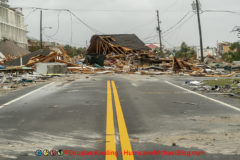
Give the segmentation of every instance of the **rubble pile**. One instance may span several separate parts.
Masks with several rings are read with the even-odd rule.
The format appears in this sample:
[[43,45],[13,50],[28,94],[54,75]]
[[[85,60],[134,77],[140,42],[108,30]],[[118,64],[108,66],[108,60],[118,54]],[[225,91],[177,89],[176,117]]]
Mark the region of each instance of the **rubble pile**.
[[224,62],[220,59],[215,59],[215,58],[211,56],[207,56],[204,60],[204,63],[200,63],[199,61],[194,61],[190,60],[190,62],[187,60],[181,60],[174,57],[173,60],[173,70],[176,74],[177,73],[181,72],[186,73],[191,76],[202,77],[230,77],[234,75],[238,70],[234,69],[232,64]]
[[86,57],[86,61],[85,61],[87,65],[83,65],[80,67],[68,67],[73,72],[78,72],[90,74],[101,73],[126,73],[131,74],[135,73],[142,74],[157,74],[153,71],[159,71],[163,72],[170,71],[172,59],[167,58],[161,58],[157,57],[154,53],[149,51],[149,48],[145,46],[145,45],[136,35],[132,34],[125,34],[121,35],[94,35],[91,40],[91,43],[88,49]]
[[13,60],[19,58],[16,56],[8,55],[4,55],[4,59],[3,57],[0,61],[0,65],[4,65],[5,62]]
[[[233,65],[229,63],[223,62],[212,61],[208,64],[200,63],[199,61],[190,59],[177,59],[176,57],[168,58],[161,58],[157,56],[151,52],[138,52],[140,53],[128,54],[117,54],[113,53],[105,55],[103,59],[99,58],[92,63],[93,64],[87,63],[89,65],[81,65],[81,67],[71,67],[71,71],[75,72],[79,72],[87,74],[95,74],[99,72],[102,73],[125,73],[132,74],[153,75],[164,75],[181,74],[199,77],[230,77],[235,75],[239,71],[240,65]],[[102,61],[102,65],[97,64],[98,60]]]
[[123,34],[121,35],[94,35],[91,40],[91,43],[87,51],[85,63],[81,63],[80,67],[68,67],[69,71],[74,72],[78,72],[87,74],[106,73],[125,73],[132,74],[155,75],[162,75],[181,74],[193,76],[214,77],[230,77],[234,75],[236,71],[240,70],[238,66],[232,66],[231,64],[223,62],[223,61],[212,56],[207,56],[204,61],[204,63],[200,63],[199,61],[191,59],[179,59],[175,57],[163,58],[158,56],[148,48],[144,44],[136,35],[132,34]]
[[1,71],[6,72],[13,72],[18,71],[22,73],[35,70],[38,63],[59,63],[67,65],[67,71],[70,73],[78,72],[84,74],[96,74],[119,73],[150,75],[170,75],[174,74],[195,76],[200,77],[230,77],[240,71],[240,63],[236,62],[231,64],[223,61],[212,56],[208,56],[205,58],[203,63],[195,59],[181,59],[174,57],[170,57],[164,58],[157,55],[147,47],[145,45],[135,34],[117,34],[113,35],[94,35],[91,39],[91,43],[87,51],[87,53],[84,57],[81,55],[71,58],[60,45],[47,49],[43,49],[16,57],[6,57],[7,61],[0,68]]
[[75,64],[74,60],[70,57],[67,54],[64,50],[63,48],[59,47],[55,48],[47,49],[41,49],[39,50],[23,56],[13,60],[5,62],[4,64],[7,68],[10,66],[19,66],[23,65],[27,67],[31,67],[35,68],[35,64],[40,63],[46,63],[53,62],[64,63],[72,67],[77,67],[80,65]]
[[29,51],[25,49],[20,47],[17,45],[12,41],[6,40],[2,40],[0,43],[0,64],[2,65],[7,61],[13,60],[17,58],[25,55],[30,53]]
[[141,52],[143,53],[139,53],[124,55],[108,55],[107,54],[106,59],[104,62],[104,66],[112,67],[114,72],[119,73],[127,73],[132,74],[136,72],[140,72],[142,74],[146,74],[151,71],[153,72],[156,71],[160,71],[164,72],[168,71],[171,66],[171,64],[169,64],[173,61],[170,59],[161,58],[157,58],[155,55],[150,52]]
[[10,92],[13,90],[19,89],[25,87],[31,86],[36,84],[45,82],[45,81],[55,77],[57,76],[53,76],[34,74],[25,73],[21,74],[18,74],[18,72],[14,72],[16,73],[1,73],[0,76],[0,95],[5,93]]

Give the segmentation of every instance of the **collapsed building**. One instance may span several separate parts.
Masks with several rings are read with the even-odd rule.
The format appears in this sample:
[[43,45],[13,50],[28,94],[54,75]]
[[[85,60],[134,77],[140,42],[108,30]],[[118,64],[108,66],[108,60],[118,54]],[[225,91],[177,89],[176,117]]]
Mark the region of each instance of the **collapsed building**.
[[[116,34],[112,35],[94,35],[91,40],[91,43],[87,51],[87,58],[89,63],[92,64],[96,63],[99,64],[98,60],[102,61],[106,60],[110,60],[112,62],[117,60],[117,59],[122,61],[131,61],[131,63],[137,63],[141,64],[148,63],[160,63],[165,60],[168,61],[168,60],[157,57],[153,52],[151,52],[149,47],[146,47],[144,43],[134,34]],[[108,61],[105,61],[104,65],[110,65]],[[100,63],[100,65],[102,64],[104,63]]]
[[97,64],[101,66],[106,65],[108,65],[105,63],[109,63],[105,60],[111,60],[111,62],[115,61],[117,59],[124,61],[122,60],[129,60],[130,55],[131,57],[138,53],[142,53],[147,51],[150,49],[134,34],[115,34],[111,35],[94,35],[91,39],[91,43],[87,51],[87,58],[86,56],[87,63],[92,64]]
[[36,51],[18,58],[10,61],[8,61],[3,65],[8,66],[20,66],[35,67],[35,64],[40,63],[46,63],[53,62],[64,63],[68,65],[69,66],[79,66],[74,64],[74,60],[70,57],[67,54],[64,49],[60,47],[60,48],[42,49]]
[[[169,63],[173,60],[171,59],[161,58],[157,56],[154,52],[150,51],[151,49],[145,46],[144,42],[143,42],[134,34],[115,34],[111,35],[94,35],[91,39],[91,43],[87,51],[87,62],[88,64],[104,66],[109,66],[113,68],[114,72],[118,73],[125,72],[131,73],[136,72],[141,68],[146,68],[152,64],[156,64],[158,65],[164,63],[166,67],[166,63],[170,67]],[[154,67],[158,70],[163,68]]]
[[0,41],[0,51],[4,56],[4,57],[1,61],[0,63],[4,63],[6,61],[12,60],[18,57],[20,57],[30,53],[29,51],[25,49],[18,46],[15,42],[7,40],[4,40]]
[[145,46],[145,44],[134,34],[114,34],[112,35],[94,35],[91,39],[91,43],[87,51],[88,54],[95,53],[103,55],[112,54],[110,53],[119,54],[131,54],[149,50],[149,48]]

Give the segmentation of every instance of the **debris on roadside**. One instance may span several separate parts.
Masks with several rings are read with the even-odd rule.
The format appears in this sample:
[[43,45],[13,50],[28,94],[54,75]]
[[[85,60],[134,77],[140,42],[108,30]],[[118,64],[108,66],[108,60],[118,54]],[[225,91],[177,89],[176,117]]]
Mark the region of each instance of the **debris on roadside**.
[[176,75],[185,76],[185,75],[197,77],[228,77],[239,76],[237,74],[240,70],[240,65],[237,61],[231,64],[227,63],[220,59],[216,59],[215,57],[210,55],[205,58],[203,63],[195,59],[182,59],[174,57],[161,57],[148,48],[135,34],[115,34],[111,35],[95,35],[91,38],[91,42],[86,55],[79,55],[73,58],[69,56],[65,50],[59,45],[55,47],[49,47],[49,49],[42,49],[5,62],[3,65],[4,69],[0,67],[0,70],[8,72],[10,65],[16,68],[20,66],[30,67],[35,70],[39,63],[59,63],[64,64],[68,67],[66,72],[71,73],[94,74],[130,74],[153,75]]
[[31,53],[18,58],[10,61],[6,61],[8,62],[4,63],[4,66],[19,66],[23,65],[27,67],[31,67],[35,68],[35,64],[40,63],[44,63],[55,62],[67,64],[67,65],[72,67],[76,67],[80,66],[75,64],[73,59],[69,57],[63,48],[59,46],[60,47],[49,49],[41,49],[37,51]]
[[239,99],[240,95],[240,79],[214,79],[216,80],[212,80],[194,81],[187,81],[184,83],[193,89],[193,90],[210,93],[215,94],[230,95],[228,96],[238,97]]
[[203,64],[197,60],[191,59],[179,59],[175,57],[164,58],[157,55],[152,51],[149,50],[144,44],[136,35],[132,34],[121,34],[119,35],[94,35],[91,40],[91,43],[87,51],[84,63],[81,63],[80,67],[68,67],[68,71],[72,72],[78,72],[84,74],[88,74],[123,73],[131,74],[154,75],[186,75],[198,77],[231,77],[235,75],[237,71],[238,67],[225,62],[212,56],[207,56]]
[[[91,38],[91,42],[86,54],[87,55],[78,55],[74,57],[70,57],[63,47],[59,45],[38,50],[31,53],[21,51],[21,54],[16,51],[14,54],[6,55],[5,54],[1,56],[0,69],[0,73],[5,76],[0,77],[2,84],[7,84],[9,83],[14,84],[23,83],[24,86],[27,83],[46,80],[53,76],[59,76],[63,74],[70,73],[91,74],[95,75],[100,74],[129,74],[148,75],[152,76],[157,75],[176,75],[183,76],[206,77],[236,77],[240,76],[240,62],[236,61],[229,63],[210,55],[205,58],[203,63],[193,58],[177,58],[173,56],[165,57],[161,57],[149,48],[134,34],[115,34],[113,35],[95,35]],[[220,92],[224,90],[233,90],[233,86],[230,85],[220,86],[219,85],[213,86],[200,81],[186,81],[186,84],[203,91],[213,91]],[[35,76],[34,80],[28,77],[24,79],[21,77],[26,74]],[[234,86],[235,87],[239,87],[240,83]],[[17,88],[13,84],[11,88]]]

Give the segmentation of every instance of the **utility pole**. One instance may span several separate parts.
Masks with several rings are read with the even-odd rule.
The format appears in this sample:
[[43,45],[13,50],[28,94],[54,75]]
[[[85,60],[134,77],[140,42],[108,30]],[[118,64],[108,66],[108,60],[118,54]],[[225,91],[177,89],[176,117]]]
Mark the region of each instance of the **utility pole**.
[[160,23],[159,16],[159,12],[157,9],[157,17],[158,25],[157,30],[159,34],[160,48],[160,49],[161,54],[163,50],[162,43],[161,32]]
[[197,11],[198,23],[199,30],[200,44],[201,59],[201,63],[202,62],[204,61],[203,54],[203,48],[202,33],[201,25],[200,14],[200,9],[199,0],[196,0],[196,7]]
[[40,10],[40,48],[42,49],[43,48],[42,41],[42,10]]

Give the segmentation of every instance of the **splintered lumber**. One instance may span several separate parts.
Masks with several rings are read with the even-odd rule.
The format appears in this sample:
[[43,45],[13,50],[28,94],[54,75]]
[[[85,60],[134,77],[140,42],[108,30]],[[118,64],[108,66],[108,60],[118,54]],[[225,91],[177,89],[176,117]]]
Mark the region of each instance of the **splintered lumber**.
[[52,55],[48,57],[45,57],[47,58],[43,60],[42,63],[46,63],[56,59],[57,55]]
[[179,60],[175,57],[173,59],[173,63],[172,70],[176,72],[178,72],[180,70],[184,69],[184,67],[181,61]]
[[73,61],[66,53],[63,48],[61,49],[60,47],[62,53],[52,52],[50,52],[47,56],[39,55],[36,56],[31,58],[26,65],[26,66],[30,67],[36,64],[36,63],[40,63],[41,61],[41,63],[54,62],[64,63],[68,65],[68,66],[79,67],[79,65],[74,64],[70,61]]
[[175,56],[174,59],[175,57],[175,61],[180,69],[184,69],[184,64],[183,66],[182,61],[178,60]]
[[195,65],[191,63],[184,61],[182,61],[182,62],[186,68],[187,68],[193,71],[199,71],[203,69],[199,67],[198,67]]
[[74,67],[79,67],[79,65],[68,62],[64,61],[65,60],[60,60],[56,59],[56,62],[68,64],[66,65]]
[[96,71],[87,70],[83,70],[82,72],[81,70],[81,73],[86,74],[96,74]]
[[40,62],[45,63],[55,59],[57,55],[57,53],[56,52],[53,52],[49,53],[49,55],[45,56],[43,56],[39,55],[31,58],[26,65],[26,66],[30,67],[28,66],[33,66],[35,64]]
[[99,52],[98,45],[99,42],[103,42],[112,49],[115,53],[120,54],[126,54],[120,49],[118,49],[122,47],[118,45],[114,45],[111,43],[110,43],[109,39],[107,42],[106,38],[105,38],[101,36],[100,35],[98,40],[97,38],[97,44],[96,48],[97,50],[97,54]]

